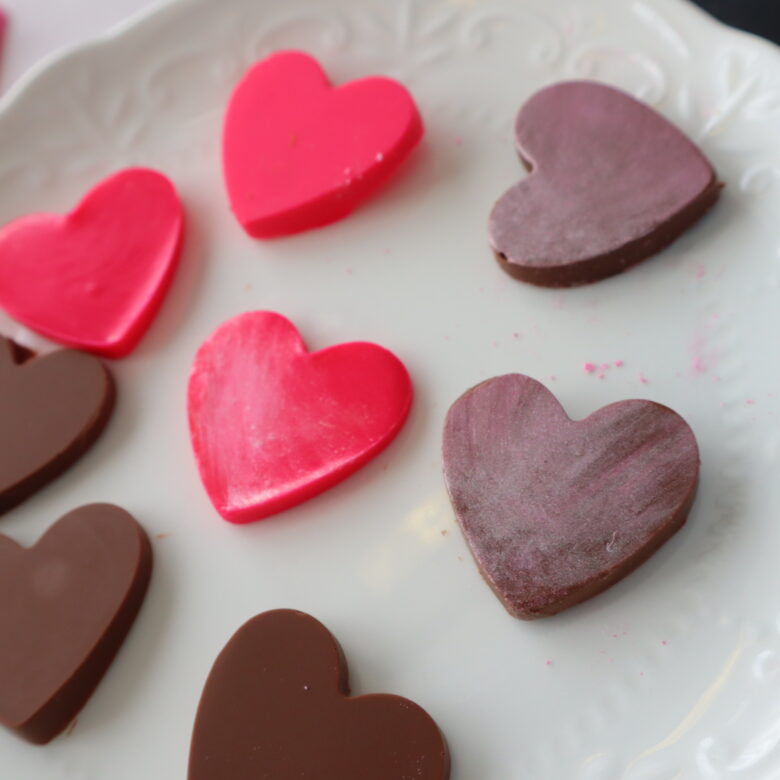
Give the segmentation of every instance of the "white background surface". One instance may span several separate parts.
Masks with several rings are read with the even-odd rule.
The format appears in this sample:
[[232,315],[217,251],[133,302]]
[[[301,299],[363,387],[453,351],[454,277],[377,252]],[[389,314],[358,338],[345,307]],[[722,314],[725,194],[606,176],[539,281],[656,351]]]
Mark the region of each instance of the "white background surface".
[[153,4],[150,0],[1,0],[0,4],[5,10],[9,18],[9,26],[6,31],[4,55],[0,68],[0,88],[5,89],[28,68],[44,56],[64,46],[70,46],[90,39],[136,12]]
[[[775,780],[780,774],[780,369],[777,358],[780,335],[780,57],[776,48],[728,30],[674,0],[189,0],[112,39],[84,49],[42,73],[0,111],[0,222],[31,210],[65,210],[107,173],[134,162],[158,167],[177,182],[189,217],[183,262],[160,313],[134,354],[112,366],[120,387],[116,414],[96,446],[67,473],[2,519],[2,532],[30,545],[56,517],[84,502],[110,500],[134,513],[153,538],[156,565],[148,597],[124,648],[69,734],[40,749],[0,732],[0,780],[173,780],[184,777],[192,721],[204,679],[218,651],[241,623],[259,611],[283,606],[307,610],[325,623],[345,645],[355,692],[388,691],[416,699],[438,721],[453,747],[455,780]],[[600,597],[554,618],[529,624],[511,619],[479,577],[456,525],[442,484],[439,449],[443,416],[455,397],[486,377],[519,370],[546,382],[575,418],[615,400],[640,396],[671,405],[692,424],[702,451],[702,486],[687,526],[637,572]],[[485,221],[493,201],[523,173],[513,150],[510,124],[520,102],[544,84],[575,76],[592,76],[617,84],[655,105],[700,143],[728,186],[715,211],[667,251],[629,273],[578,290],[550,291],[523,286],[500,271],[487,248]],[[333,490],[282,515],[239,529],[217,518],[197,478],[186,429],[184,398],[187,373],[196,348],[220,322],[245,310],[276,309],[293,319],[312,349],[354,339],[374,340],[395,351],[409,367],[417,392],[410,420],[395,442],[371,464]],[[305,48],[320,58],[337,82],[374,72],[400,76],[416,95],[427,125],[426,139],[402,176],[370,204],[339,225],[272,243],[247,240],[227,210],[219,165],[220,121],[230,90],[249,63],[282,46]],[[70,24],[81,3],[16,0],[19,47],[41,14],[60,44],[94,32]],[[625,360],[600,380],[582,365]],[[13,49],[9,77],[27,64]],[[45,349],[45,341],[22,331],[25,342]],[[103,4],[99,27],[114,21]]]

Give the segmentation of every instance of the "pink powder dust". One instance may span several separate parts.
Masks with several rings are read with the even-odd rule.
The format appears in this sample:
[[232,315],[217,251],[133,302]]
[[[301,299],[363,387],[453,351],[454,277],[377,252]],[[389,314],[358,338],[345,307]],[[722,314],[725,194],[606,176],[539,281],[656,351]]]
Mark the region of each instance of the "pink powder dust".
[[584,372],[590,374],[594,373],[596,370],[596,365],[590,362],[586,362],[585,364],[584,362],[583,368]]

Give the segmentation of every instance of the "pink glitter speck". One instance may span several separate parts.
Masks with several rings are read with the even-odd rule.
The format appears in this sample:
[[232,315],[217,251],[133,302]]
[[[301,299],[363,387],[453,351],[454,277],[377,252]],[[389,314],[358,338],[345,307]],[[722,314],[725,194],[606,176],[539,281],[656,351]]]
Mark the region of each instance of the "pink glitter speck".
[[661,640],[661,644],[664,646],[668,645],[668,641],[664,639],[665,640]]
[[624,361],[622,360],[617,360],[615,361],[614,362],[614,366],[619,368],[624,366]]
[[691,370],[695,373],[706,373],[706,368],[704,362],[700,356],[695,356],[691,362]]
[[545,664],[547,667],[551,667],[553,665],[553,661],[551,659],[547,659],[545,662]]
[[603,370],[607,370],[608,369],[611,367],[609,363],[602,363],[601,365],[601,369]]
[[756,400],[749,398],[747,399],[746,400],[746,404],[749,405],[754,405]]
[[603,373],[599,373],[597,377],[598,379],[602,380],[605,378],[605,374]]
[[596,365],[590,362],[586,362],[585,364],[584,362],[583,368],[584,372],[590,374],[594,373],[596,369]]
[[520,338],[520,334],[519,332],[515,332],[511,335],[513,335],[513,338],[518,339]]
[[645,384],[649,384],[649,381],[641,371],[638,376],[640,383]]

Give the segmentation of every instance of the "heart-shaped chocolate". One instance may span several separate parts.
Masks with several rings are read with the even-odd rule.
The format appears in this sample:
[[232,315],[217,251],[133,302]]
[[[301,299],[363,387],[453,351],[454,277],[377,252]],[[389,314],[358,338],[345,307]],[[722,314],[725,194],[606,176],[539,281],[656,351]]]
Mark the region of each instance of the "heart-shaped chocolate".
[[152,555],[148,537],[136,521],[124,510],[109,504],[93,504],[76,509],[60,519],[29,550],[21,547],[8,537],[0,536],[0,723],[32,742],[43,744],[61,732],[85,704],[115,656],[133,622],[143,600],[151,572]]
[[515,126],[517,150],[532,174],[506,192],[493,209],[489,223],[489,240],[503,269],[516,278],[539,286],[564,287],[593,282],[623,271],[665,248],[701,217],[717,200],[721,188],[712,165],[686,136],[659,114],[618,89],[594,82],[578,81],[557,84],[539,91],[520,109]]
[[0,229],[0,305],[13,318],[53,340],[110,357],[121,357],[131,351],[149,326],[166,293],[177,265],[183,229],[183,212],[175,188],[165,176],[151,169],[129,168],[112,175],[93,188],[72,212],[64,215],[43,213],[24,216]]
[[693,431],[675,411],[647,400],[629,400],[610,404],[580,421],[570,420],[557,400],[542,384],[524,375],[512,374],[488,380],[465,393],[452,406],[445,421],[443,447],[445,478],[456,516],[483,576],[512,616],[529,619],[555,614],[606,589],[642,563],[683,525],[694,499],[698,482],[699,454]]
[[319,227],[345,217],[389,179],[423,136],[423,124],[413,98],[400,83],[385,77],[364,78],[333,88],[319,63],[310,55],[296,51],[279,51],[253,66],[235,89],[226,114],[223,141],[224,173],[232,210],[250,236],[268,238]]
[[4,444],[0,450],[0,512],[7,511],[65,470],[85,452],[101,433],[112,411],[114,400],[114,383],[106,367],[96,358],[88,354],[64,349],[36,359],[7,339],[0,337],[0,441]]
[[375,344],[360,342],[341,344],[309,354],[291,321],[273,312],[247,312],[224,323],[198,350],[188,386],[188,407],[191,436],[201,478],[217,511],[227,520],[238,523],[252,522],[306,500],[352,474],[388,445],[404,424],[412,401],[412,385],[406,368],[391,352]]
[[317,621],[307,614],[291,610],[276,610],[256,616],[239,629],[217,658],[205,685],[194,726],[189,765],[189,780],[240,780],[309,778],[313,780],[446,780],[449,776],[449,758],[445,741],[432,718],[415,703],[395,695],[375,694],[349,698],[347,665],[336,639]]

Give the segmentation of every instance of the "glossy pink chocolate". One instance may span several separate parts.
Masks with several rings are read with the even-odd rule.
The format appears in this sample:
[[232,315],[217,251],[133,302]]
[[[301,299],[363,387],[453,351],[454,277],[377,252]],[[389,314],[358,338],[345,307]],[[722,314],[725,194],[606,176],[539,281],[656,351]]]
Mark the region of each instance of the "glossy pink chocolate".
[[113,175],[90,191],[75,210],[66,215],[34,214],[17,219],[0,230],[0,305],[12,318],[56,341],[110,357],[122,357],[132,350],[150,324],[165,295],[177,264],[183,228],[183,212],[176,192],[169,179],[150,169],[130,168]]
[[225,119],[223,145],[224,172],[232,210],[250,236],[266,238],[303,231],[342,219],[373,193],[393,174],[422,136],[424,126],[412,97],[400,83],[384,77],[364,78],[333,89],[318,61],[303,52],[287,51],[274,54],[253,66],[239,83],[231,99]]
[[520,110],[515,127],[517,150],[532,174],[507,191],[493,209],[489,224],[490,241],[504,270],[523,281],[544,286],[561,287],[592,282],[620,272],[663,249],[702,216],[716,201],[721,188],[711,164],[687,137],[657,112],[617,89],[592,81],[558,83],[534,94]]
[[2,56],[4,52],[5,38],[6,31],[8,23],[8,19],[7,15],[4,10],[0,7],[0,66],[2,63]]
[[304,501],[347,477],[386,447],[402,427],[411,405],[412,385],[405,367],[392,353],[374,344],[360,342],[343,344],[308,353],[296,329],[287,319],[273,312],[251,312],[236,317],[221,325],[197,352],[189,383],[188,402],[191,436],[201,478],[216,509],[225,519],[239,524],[254,521]]
[[695,495],[699,471],[699,456],[695,437],[686,422],[672,410],[651,401],[631,400],[610,404],[581,421],[572,421],[552,394],[542,384],[526,376],[513,374],[486,381],[467,392],[451,406],[445,423],[443,448],[445,477],[457,518],[483,575],[512,616],[528,619],[554,614],[609,587],[645,560],[684,523]]

